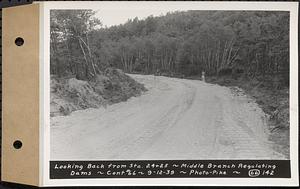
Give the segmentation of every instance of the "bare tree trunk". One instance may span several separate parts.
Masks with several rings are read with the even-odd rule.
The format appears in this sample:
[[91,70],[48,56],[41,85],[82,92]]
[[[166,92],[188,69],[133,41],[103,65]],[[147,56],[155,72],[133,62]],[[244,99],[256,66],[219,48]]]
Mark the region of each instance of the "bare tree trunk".
[[[85,42],[79,35],[78,37],[86,47],[87,48],[89,57],[93,71],[94,72],[93,75],[95,76],[97,74],[95,68],[94,64],[93,59],[90,48],[86,42],[85,44]],[[81,46],[82,48],[82,45]]]
[[79,43],[82,53],[83,53],[86,64],[86,77],[89,77],[89,74],[90,74],[94,75],[91,73],[89,73],[88,69],[88,61],[86,55],[86,54],[83,47],[80,39],[78,38]]

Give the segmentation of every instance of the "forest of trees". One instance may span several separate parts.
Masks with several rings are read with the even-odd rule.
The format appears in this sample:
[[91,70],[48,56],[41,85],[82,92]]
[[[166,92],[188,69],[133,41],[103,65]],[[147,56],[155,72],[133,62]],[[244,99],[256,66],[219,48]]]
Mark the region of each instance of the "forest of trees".
[[287,84],[289,79],[289,12],[255,11],[197,11],[175,12],[162,16],[156,17],[150,16],[142,20],[136,18],[129,20],[124,24],[107,28],[101,26],[101,19],[95,18],[95,12],[88,10],[51,10],[51,73],[60,76],[74,75],[77,79],[87,80],[102,72],[108,67],[114,67],[119,68],[128,73],[154,74],[159,72],[171,76],[182,75],[187,76],[200,75],[202,71],[211,76],[217,76],[225,73],[233,76],[237,73],[242,73],[243,77],[256,78],[262,78],[266,76],[279,77]]

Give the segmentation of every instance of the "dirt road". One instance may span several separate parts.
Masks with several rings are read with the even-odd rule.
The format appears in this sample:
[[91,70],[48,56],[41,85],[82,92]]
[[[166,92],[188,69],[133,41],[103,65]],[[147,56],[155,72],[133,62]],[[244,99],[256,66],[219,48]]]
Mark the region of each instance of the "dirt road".
[[83,159],[87,160],[118,159],[284,159],[284,156],[273,151],[268,140],[264,114],[257,104],[240,92],[233,93],[231,89],[194,80],[177,79],[158,76],[151,76],[131,75],[138,81],[145,84],[148,91],[141,96],[131,98],[127,101],[112,105],[106,108],[94,109],[88,109],[74,112],[69,116],[51,118],[51,160],[62,160]]

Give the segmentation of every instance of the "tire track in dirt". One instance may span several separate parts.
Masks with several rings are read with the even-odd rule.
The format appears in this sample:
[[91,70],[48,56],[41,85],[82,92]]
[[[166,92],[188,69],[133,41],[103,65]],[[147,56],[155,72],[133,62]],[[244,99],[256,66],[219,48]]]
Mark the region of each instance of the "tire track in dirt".
[[[223,134],[223,140],[225,141],[219,140],[220,144],[224,146],[228,146],[228,149],[233,148],[232,154],[229,153],[230,156],[227,158],[240,159],[281,159],[285,157],[275,152],[265,144],[267,137],[264,133],[265,123],[262,117],[264,115],[257,115],[255,111],[251,109],[249,105],[247,111],[242,110],[242,104],[249,103],[249,99],[243,99],[243,97],[236,97],[221,100],[220,102],[223,103],[222,108],[223,123],[221,126],[221,130]],[[247,116],[252,116],[255,123],[259,122],[259,125],[255,125],[247,120]]]
[[[181,87],[181,94],[179,99],[175,105],[169,108],[169,109],[166,113],[161,115],[158,119],[151,123],[146,126],[140,134],[136,135],[133,133],[129,136],[119,141],[118,140],[118,144],[112,144],[112,146],[107,148],[111,148],[114,146],[118,146],[122,145],[122,149],[109,157],[109,158],[113,159],[117,159],[120,157],[126,157],[127,154],[131,156],[134,152],[138,158],[143,152],[152,147],[153,143],[159,139],[161,135],[173,126],[176,125],[177,121],[182,117],[191,106],[195,97],[196,89],[189,85],[183,82],[179,82],[175,80],[170,84],[168,85],[180,83]],[[142,147],[147,146],[147,149]],[[166,89],[161,89],[164,90]]]

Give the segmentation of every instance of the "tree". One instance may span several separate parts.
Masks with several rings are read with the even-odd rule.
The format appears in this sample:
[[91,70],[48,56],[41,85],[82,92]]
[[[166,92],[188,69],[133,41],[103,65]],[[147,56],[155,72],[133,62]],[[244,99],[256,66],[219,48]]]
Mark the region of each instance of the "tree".
[[145,19],[134,18],[121,25],[109,27],[98,27],[100,23],[94,16],[95,12],[88,10],[56,10],[51,13],[51,73],[60,75],[75,74],[85,79],[92,77],[108,67],[117,67],[129,73],[136,72],[140,73],[153,74],[158,71],[168,75],[174,74],[197,75],[204,71],[209,75],[219,76],[226,72],[233,76],[239,69],[244,73],[244,77],[255,78],[267,77],[268,75],[279,76],[284,72],[283,76],[288,82],[289,58],[289,12],[255,11],[188,11],[168,13],[164,16],[155,17],[151,16]]
[[[51,43],[54,50],[59,45],[61,45],[61,51],[64,51],[66,49],[69,59],[58,63],[63,65],[69,63],[69,69],[71,73],[75,73],[77,77],[85,79],[91,78],[101,71],[100,70],[95,62],[94,57],[94,53],[91,48],[90,41],[90,33],[94,30],[96,26],[100,25],[100,21],[98,19],[94,18],[95,12],[90,10],[51,10],[51,35],[52,33]],[[80,63],[83,61],[76,61],[81,65],[72,65],[71,57],[75,57],[80,60],[79,55],[80,54],[76,54],[79,49],[84,60],[84,64]],[[54,64],[51,66],[56,67],[60,70],[61,65]],[[75,48],[77,51],[71,51],[70,48]],[[71,69],[76,66],[75,70]]]

